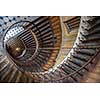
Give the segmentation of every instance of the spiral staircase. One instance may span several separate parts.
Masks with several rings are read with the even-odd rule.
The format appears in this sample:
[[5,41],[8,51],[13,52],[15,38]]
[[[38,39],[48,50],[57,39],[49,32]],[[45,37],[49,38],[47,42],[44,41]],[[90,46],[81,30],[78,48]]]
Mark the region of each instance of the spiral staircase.
[[[63,37],[62,39],[62,30],[61,21],[60,17],[56,16],[25,16],[3,16],[1,17],[0,18],[0,82],[23,83],[32,83],[36,82],[51,83],[63,83],[94,82],[100,82],[100,77],[99,79],[100,72],[99,68],[97,64],[99,62],[100,58],[100,17],[90,16],[92,17],[83,16],[81,17],[79,30],[78,35],[75,42],[73,47],[70,51],[66,57],[59,65],[55,66],[56,60],[58,59],[59,53],[61,50]],[[92,80],[93,78],[93,81],[89,81],[90,79]]]

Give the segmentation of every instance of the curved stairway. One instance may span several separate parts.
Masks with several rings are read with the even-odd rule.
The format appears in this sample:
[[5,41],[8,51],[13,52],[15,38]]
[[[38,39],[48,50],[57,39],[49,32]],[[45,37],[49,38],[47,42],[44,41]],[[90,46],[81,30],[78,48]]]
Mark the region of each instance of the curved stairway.
[[[68,83],[77,82],[86,82],[85,79],[88,78],[89,74],[95,71],[97,62],[99,61],[100,57],[100,17],[81,17],[80,27],[79,30],[78,35],[73,47],[69,53],[63,61],[57,67],[53,67],[56,59],[61,47],[62,36],[61,31],[60,21],[59,17],[36,17],[32,18],[28,17],[22,17],[20,18],[19,16],[13,18],[13,24],[10,19],[9,25],[7,20],[12,18],[6,17],[8,18],[4,17],[0,18],[4,24],[1,25],[1,30],[0,47],[1,51],[0,52],[0,82],[52,82],[62,82]],[[20,28],[17,28],[19,32],[18,33],[14,32],[11,36],[9,36],[9,32],[16,28],[14,27],[18,27]],[[20,49],[21,49],[23,52],[25,48],[25,53],[19,52],[17,52],[17,54],[9,51],[19,50]],[[18,26],[24,25],[23,26],[23,28],[22,28]],[[20,47],[20,48],[16,48],[16,45]],[[22,39],[23,43],[19,41]],[[24,48],[23,44],[24,42],[25,46]],[[16,43],[16,41],[18,42],[20,43]],[[18,44],[22,44],[22,46],[20,45]],[[25,21],[28,20],[27,22]]]
[[35,74],[34,77],[36,77],[36,82],[84,82],[85,78],[87,78],[89,73],[92,73],[93,69],[94,70],[99,59],[100,43],[100,36],[99,32],[100,28],[99,23],[100,25],[100,17],[82,17],[81,19],[79,32],[75,43],[71,51],[70,52],[61,64],[57,66],[57,68],[52,69],[46,73],[39,74]]

